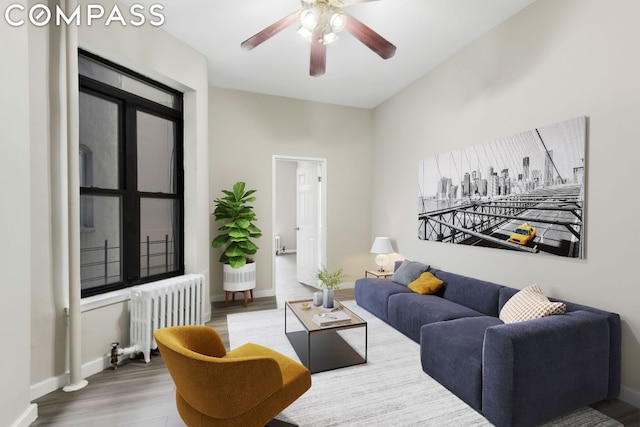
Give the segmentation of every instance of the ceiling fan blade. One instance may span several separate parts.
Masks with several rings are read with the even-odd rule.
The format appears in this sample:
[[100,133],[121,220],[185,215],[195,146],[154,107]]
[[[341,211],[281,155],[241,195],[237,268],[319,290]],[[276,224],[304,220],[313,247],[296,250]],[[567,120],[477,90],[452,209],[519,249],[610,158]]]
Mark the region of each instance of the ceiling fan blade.
[[346,30],[385,60],[386,59],[393,57],[396,51],[396,46],[391,43],[360,21],[348,14],[347,17]]
[[326,69],[326,45],[321,41],[322,35],[322,30],[317,30],[313,32],[311,43],[310,54],[310,76],[319,76],[324,74]]
[[299,11],[296,11],[267,27],[253,36],[241,43],[241,48],[247,50],[253,49],[254,48],[270,38],[281,31],[297,22],[298,22]]

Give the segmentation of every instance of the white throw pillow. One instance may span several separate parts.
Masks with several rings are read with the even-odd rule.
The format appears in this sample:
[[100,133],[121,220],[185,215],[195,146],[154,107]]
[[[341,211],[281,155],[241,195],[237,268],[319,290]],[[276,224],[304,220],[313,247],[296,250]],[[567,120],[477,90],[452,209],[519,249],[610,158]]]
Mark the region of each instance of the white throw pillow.
[[550,302],[536,283],[523,289],[511,297],[505,304],[500,312],[499,317],[504,323],[513,323],[545,317],[550,315],[563,314],[566,312],[566,304],[558,302]]

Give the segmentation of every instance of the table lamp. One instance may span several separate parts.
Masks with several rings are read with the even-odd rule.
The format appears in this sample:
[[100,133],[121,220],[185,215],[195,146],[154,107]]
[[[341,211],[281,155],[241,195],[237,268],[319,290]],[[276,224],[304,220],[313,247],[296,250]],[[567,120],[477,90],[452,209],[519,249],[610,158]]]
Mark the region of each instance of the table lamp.
[[370,252],[378,255],[376,256],[375,261],[379,268],[379,272],[384,272],[384,266],[388,263],[389,259],[386,254],[392,253],[393,249],[389,237],[376,237],[371,248]]

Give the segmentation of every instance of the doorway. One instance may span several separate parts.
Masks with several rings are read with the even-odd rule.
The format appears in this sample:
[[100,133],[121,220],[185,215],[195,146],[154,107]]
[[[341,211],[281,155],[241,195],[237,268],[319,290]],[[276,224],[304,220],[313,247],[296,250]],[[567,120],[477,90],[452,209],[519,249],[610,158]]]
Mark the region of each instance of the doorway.
[[314,276],[318,268],[326,262],[326,159],[279,156],[273,156],[272,172],[273,220],[272,252],[273,264],[273,286],[278,302],[290,299],[298,299],[308,298],[317,287],[317,281]]

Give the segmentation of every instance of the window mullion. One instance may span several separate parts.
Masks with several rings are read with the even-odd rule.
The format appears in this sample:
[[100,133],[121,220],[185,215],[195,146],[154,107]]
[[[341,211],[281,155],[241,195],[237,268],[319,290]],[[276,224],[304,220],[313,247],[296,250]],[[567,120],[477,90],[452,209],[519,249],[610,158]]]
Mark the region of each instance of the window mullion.
[[179,201],[178,210],[180,220],[178,225],[180,240],[177,244],[179,269],[184,272],[184,199],[184,120],[181,118],[178,122],[175,128],[175,134],[177,149],[175,174],[177,175],[177,189]]
[[125,243],[125,251],[124,255],[125,261],[125,279],[127,283],[135,284],[139,283],[140,276],[140,198],[137,187],[137,131],[136,106],[127,102],[125,110],[125,122],[124,131],[126,144],[124,160],[126,199],[124,205],[124,218],[126,234],[121,237]]

